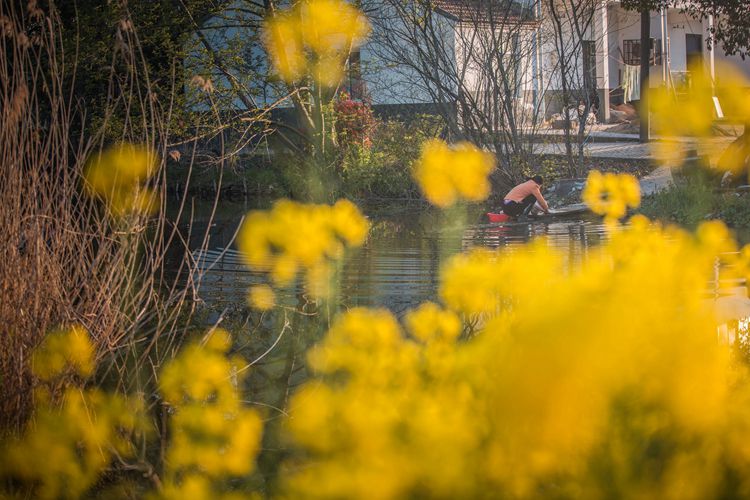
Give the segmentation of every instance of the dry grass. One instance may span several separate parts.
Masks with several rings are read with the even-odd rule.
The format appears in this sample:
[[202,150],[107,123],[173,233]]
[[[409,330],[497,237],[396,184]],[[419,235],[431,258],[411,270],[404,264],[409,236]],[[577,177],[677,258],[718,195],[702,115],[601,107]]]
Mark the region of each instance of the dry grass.
[[[29,369],[29,354],[49,330],[78,322],[90,331],[96,342],[98,358],[107,358],[122,391],[141,390],[155,372],[152,365],[174,350],[192,309],[191,292],[193,268],[185,237],[166,219],[164,188],[167,180],[163,160],[151,184],[162,199],[156,215],[116,219],[108,216],[101,203],[82,194],[82,172],[88,158],[107,146],[99,133],[86,134],[86,104],[70,92],[72,79],[70,58],[63,67],[59,22],[54,12],[41,12],[32,4],[23,8],[16,2],[0,2],[0,229],[0,428],[18,429],[31,414],[33,381]],[[128,75],[117,75],[105,114],[139,118],[140,122],[126,123],[120,140],[145,145],[167,158],[167,126],[172,103],[151,98],[145,66],[139,58],[137,34],[130,26],[120,26],[118,36],[125,40],[120,56],[125,59]],[[178,273],[164,273],[167,251],[179,264]],[[113,376],[112,370],[99,377]]]

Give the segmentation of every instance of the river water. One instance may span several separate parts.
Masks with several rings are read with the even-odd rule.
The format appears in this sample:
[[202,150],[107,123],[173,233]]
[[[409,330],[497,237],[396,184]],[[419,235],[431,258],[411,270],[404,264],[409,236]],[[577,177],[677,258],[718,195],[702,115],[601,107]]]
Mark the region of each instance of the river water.
[[[567,255],[571,261],[580,261],[591,245],[595,245],[607,236],[600,218],[589,215],[578,215],[573,218],[543,219],[503,224],[487,223],[483,206],[467,209],[464,222],[458,226],[442,213],[425,206],[416,204],[371,209],[368,215],[372,225],[368,239],[362,247],[348,251],[338,268],[338,306],[343,309],[356,306],[386,307],[398,315],[426,300],[435,300],[441,264],[451,255],[477,246],[502,249],[511,253],[534,237],[545,236],[548,243]],[[206,249],[199,252],[197,240],[194,256],[200,268],[198,294],[208,308],[219,310],[245,303],[248,287],[263,280],[263,276],[245,268],[233,244],[233,238],[245,212],[239,205],[235,215],[220,215],[214,219],[209,231],[210,239]],[[281,291],[281,302],[291,304],[297,300],[301,289]],[[202,234],[199,222],[193,230],[196,235]]]

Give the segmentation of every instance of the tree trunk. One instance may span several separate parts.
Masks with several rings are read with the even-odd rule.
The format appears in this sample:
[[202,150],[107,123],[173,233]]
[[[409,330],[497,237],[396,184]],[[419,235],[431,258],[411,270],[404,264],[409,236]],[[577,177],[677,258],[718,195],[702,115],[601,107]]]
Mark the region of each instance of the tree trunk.
[[646,9],[640,12],[641,19],[640,56],[640,104],[639,108],[640,122],[640,142],[648,142],[650,138],[650,123],[648,99],[647,93],[649,88],[650,50],[650,11]]

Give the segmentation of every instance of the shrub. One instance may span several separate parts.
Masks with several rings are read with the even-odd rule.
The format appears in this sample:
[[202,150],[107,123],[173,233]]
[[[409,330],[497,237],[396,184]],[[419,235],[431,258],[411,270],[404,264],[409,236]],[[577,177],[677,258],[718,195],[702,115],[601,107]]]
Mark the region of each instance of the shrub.
[[694,228],[702,221],[713,218],[723,220],[728,226],[741,228],[750,225],[750,202],[746,195],[741,195],[731,192],[716,191],[700,177],[689,177],[683,182],[678,183],[668,189],[648,197],[644,199],[641,209],[642,213],[650,217],[678,223],[689,228]]
[[409,122],[390,120],[381,123],[373,134],[372,148],[355,146],[348,149],[344,154],[342,172],[344,192],[357,197],[418,198],[418,190],[411,176],[412,164],[419,158],[422,143],[427,139],[437,137],[441,131],[440,118],[429,115],[419,115]]
[[352,99],[346,92],[341,92],[333,103],[336,128],[339,144],[345,148],[356,146],[363,148],[368,149],[372,146],[372,136],[378,125],[378,122],[374,116],[372,108],[368,100],[360,101]]

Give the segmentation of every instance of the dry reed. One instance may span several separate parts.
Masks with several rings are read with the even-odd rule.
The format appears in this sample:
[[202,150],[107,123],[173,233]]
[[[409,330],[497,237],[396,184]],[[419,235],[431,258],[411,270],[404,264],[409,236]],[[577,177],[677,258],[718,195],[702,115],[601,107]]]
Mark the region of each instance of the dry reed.
[[[113,141],[87,123],[87,103],[71,91],[75,77],[74,54],[63,54],[60,20],[53,8],[41,12],[34,3],[0,2],[0,235],[0,429],[19,429],[32,412],[33,380],[29,372],[30,352],[51,329],[78,323],[90,331],[96,342],[98,359],[107,359],[109,368],[98,376],[116,380],[122,392],[145,391],[153,381],[154,365],[175,350],[192,311],[191,293],[195,280],[187,239],[165,215],[165,200],[167,144],[174,100],[154,99],[136,31],[128,22],[117,26],[118,56],[127,72],[116,74],[113,60],[109,94],[103,117],[125,117],[121,136]],[[88,158],[101,152],[110,142],[138,143],[158,153],[162,160],[150,186],[161,196],[156,214],[111,218],[100,202],[83,194],[83,170]],[[169,273],[164,266],[168,253],[175,268]],[[189,147],[183,147],[183,159],[192,165]],[[182,219],[184,206],[180,207],[175,220]]]

